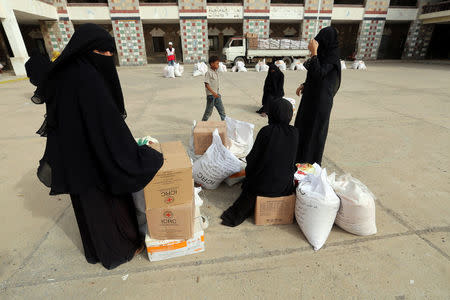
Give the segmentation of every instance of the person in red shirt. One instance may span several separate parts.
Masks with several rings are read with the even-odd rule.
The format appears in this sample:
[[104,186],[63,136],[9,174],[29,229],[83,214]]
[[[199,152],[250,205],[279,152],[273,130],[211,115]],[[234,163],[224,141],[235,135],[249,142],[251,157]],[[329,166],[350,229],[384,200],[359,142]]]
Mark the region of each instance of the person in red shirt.
[[173,43],[171,42],[169,42],[169,46],[166,50],[166,55],[169,67],[170,66],[174,66],[176,59],[175,48],[173,48]]

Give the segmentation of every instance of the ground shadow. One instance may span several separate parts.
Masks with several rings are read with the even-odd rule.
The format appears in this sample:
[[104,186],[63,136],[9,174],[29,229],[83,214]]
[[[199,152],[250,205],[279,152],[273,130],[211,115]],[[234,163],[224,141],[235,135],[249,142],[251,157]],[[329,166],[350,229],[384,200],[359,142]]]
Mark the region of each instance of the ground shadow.
[[230,107],[237,108],[242,111],[244,111],[254,113],[256,114],[256,111],[260,109],[261,107],[261,105],[253,104],[231,104]]

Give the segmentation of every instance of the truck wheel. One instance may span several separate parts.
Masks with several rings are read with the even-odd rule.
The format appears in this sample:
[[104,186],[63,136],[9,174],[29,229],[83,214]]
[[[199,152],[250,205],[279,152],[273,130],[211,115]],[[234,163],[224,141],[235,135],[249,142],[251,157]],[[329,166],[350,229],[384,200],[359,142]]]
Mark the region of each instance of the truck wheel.
[[245,65],[245,59],[242,57],[236,57],[234,61],[234,65],[236,65],[238,61],[240,61],[244,63]]
[[293,61],[292,62],[292,58],[288,57],[284,57],[283,60],[285,63],[287,68],[289,68]]

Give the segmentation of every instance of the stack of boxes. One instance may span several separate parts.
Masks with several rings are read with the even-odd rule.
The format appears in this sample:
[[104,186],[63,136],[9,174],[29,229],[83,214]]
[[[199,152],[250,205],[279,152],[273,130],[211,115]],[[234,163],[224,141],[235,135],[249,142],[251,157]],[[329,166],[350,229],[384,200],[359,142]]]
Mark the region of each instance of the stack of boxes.
[[257,49],[258,47],[258,35],[255,33],[248,33],[247,32],[246,37],[248,41],[248,45],[249,49]]
[[178,141],[159,144],[152,144],[154,148],[162,153],[164,157],[164,164],[149,184],[144,188],[144,192],[146,204],[146,214],[149,232],[150,236],[146,237],[147,252],[151,261],[155,261],[204,251],[204,236],[200,224],[195,225],[194,219],[196,214],[200,218],[199,208],[196,211],[192,174],[192,164],[181,142]]

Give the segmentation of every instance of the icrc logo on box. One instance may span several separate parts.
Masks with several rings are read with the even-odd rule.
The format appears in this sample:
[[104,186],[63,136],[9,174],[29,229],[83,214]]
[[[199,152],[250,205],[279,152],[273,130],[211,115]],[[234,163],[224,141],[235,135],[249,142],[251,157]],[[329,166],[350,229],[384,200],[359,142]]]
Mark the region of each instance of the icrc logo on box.
[[163,212],[161,222],[163,224],[176,224],[176,220],[173,211],[167,210]]
[[175,202],[176,198],[176,197],[178,190],[174,188],[169,188],[171,189],[163,190],[161,192],[161,197],[163,197],[166,204],[172,204]]

